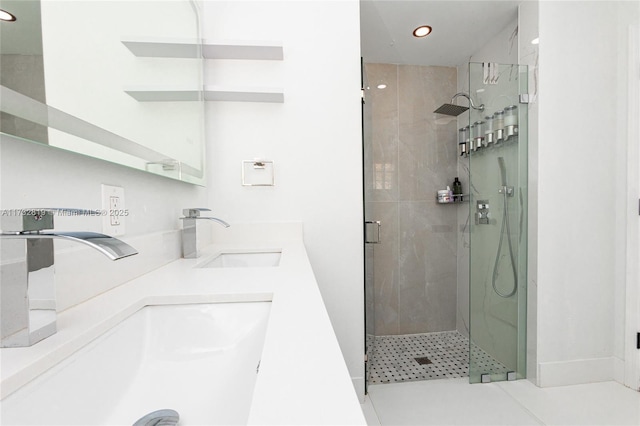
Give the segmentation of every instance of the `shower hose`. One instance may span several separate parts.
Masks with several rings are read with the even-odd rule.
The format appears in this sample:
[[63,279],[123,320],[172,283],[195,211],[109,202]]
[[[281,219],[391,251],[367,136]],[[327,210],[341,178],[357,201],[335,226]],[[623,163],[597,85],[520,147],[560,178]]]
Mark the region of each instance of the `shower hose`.
[[[506,182],[502,182],[506,184],[503,187],[503,215],[499,242],[494,265],[492,279],[492,285],[494,290],[500,297],[505,298],[511,297],[516,293],[518,280],[517,276],[517,272],[515,264],[515,258],[512,245],[507,200],[508,194]],[[498,272],[498,265],[503,243],[505,227],[507,231],[507,240],[509,251],[512,271],[513,273],[513,288],[507,293],[502,293],[497,287],[496,283]]]

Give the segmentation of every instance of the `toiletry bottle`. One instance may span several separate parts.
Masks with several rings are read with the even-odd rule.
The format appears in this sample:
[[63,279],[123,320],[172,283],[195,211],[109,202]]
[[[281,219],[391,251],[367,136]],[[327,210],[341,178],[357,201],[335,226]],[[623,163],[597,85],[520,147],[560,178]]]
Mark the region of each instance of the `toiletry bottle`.
[[446,191],[447,189],[448,197],[447,202],[453,202],[453,193],[450,187],[451,186],[447,186]]
[[455,177],[453,184],[453,189],[454,201],[462,201],[462,187],[461,182],[460,182],[458,177]]

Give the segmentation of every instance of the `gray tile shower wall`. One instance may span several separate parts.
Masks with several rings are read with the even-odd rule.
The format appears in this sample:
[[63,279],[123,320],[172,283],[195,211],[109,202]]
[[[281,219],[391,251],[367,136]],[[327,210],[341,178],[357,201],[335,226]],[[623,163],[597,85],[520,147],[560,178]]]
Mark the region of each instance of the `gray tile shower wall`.
[[411,334],[454,330],[456,326],[457,238],[457,214],[455,205],[438,205],[435,200],[436,192],[451,184],[457,172],[457,128],[455,118],[434,114],[435,108],[448,101],[456,91],[457,69],[452,67],[417,66],[385,64],[364,64],[368,84],[367,99],[369,113],[365,114],[365,129],[369,126],[372,134],[365,133],[365,219],[381,221],[381,243],[373,247],[373,271],[370,275],[373,279],[375,335]]

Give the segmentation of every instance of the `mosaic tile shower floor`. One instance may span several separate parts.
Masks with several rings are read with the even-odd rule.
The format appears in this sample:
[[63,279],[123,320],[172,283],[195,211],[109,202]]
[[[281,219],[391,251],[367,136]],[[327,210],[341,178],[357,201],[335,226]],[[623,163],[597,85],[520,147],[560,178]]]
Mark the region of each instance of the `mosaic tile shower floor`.
[[[468,339],[456,331],[441,332],[409,335],[385,336],[369,336],[375,339],[375,343],[369,366],[369,384],[395,383],[399,382],[464,377],[469,376],[469,343]],[[474,347],[474,358],[480,369],[485,371],[500,372],[507,372],[506,368],[481,349]],[[429,361],[424,360],[425,356]]]

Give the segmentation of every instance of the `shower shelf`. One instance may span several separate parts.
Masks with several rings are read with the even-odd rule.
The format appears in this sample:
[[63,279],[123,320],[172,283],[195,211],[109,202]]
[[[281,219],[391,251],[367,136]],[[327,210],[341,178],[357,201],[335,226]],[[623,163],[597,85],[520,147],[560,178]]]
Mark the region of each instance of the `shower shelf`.
[[205,86],[201,89],[194,87],[160,87],[138,86],[131,86],[123,88],[126,94],[141,102],[200,101],[222,101],[253,102],[284,103],[284,93],[282,89],[278,88],[233,87],[219,86]]
[[142,57],[187,58],[224,59],[269,60],[283,60],[283,47],[281,42],[269,41],[224,41],[202,40],[200,44],[193,40],[176,38],[146,37],[129,37],[120,41],[136,56]]
[[436,200],[437,204],[459,204],[464,203],[469,201],[470,194],[460,194],[456,196],[459,197],[463,197],[463,199],[461,200],[455,200],[446,202],[442,202],[438,200],[437,196],[436,195]]

